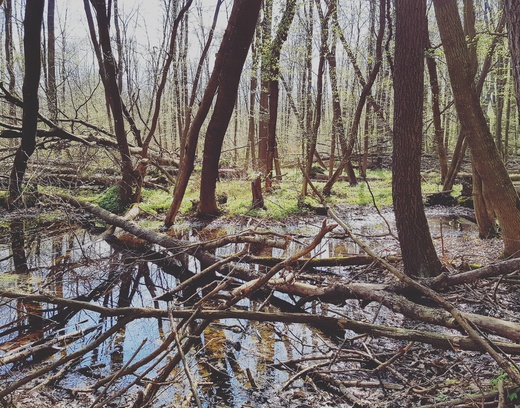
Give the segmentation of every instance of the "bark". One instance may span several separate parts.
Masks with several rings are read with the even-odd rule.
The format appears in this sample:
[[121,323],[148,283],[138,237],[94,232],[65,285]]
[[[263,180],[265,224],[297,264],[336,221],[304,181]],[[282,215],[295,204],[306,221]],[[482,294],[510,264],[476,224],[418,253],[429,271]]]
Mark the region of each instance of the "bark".
[[[135,180],[133,172],[133,167],[124,123],[123,106],[120,95],[120,90],[117,83],[117,71],[115,59],[112,50],[109,28],[109,17],[105,0],[90,0],[92,5],[96,12],[96,17],[99,39],[99,43],[101,54],[98,60],[99,64],[106,97],[108,101],[114,122],[114,129],[121,159],[121,171],[122,175],[119,192],[121,204],[129,204],[132,200],[133,185]],[[89,7],[85,0],[85,8]]]
[[[268,156],[268,145],[269,123],[268,119],[269,115],[269,97],[268,93],[269,81],[269,75],[268,70],[269,64],[267,52],[261,52],[261,59],[260,88],[259,112],[260,111],[258,138],[258,167],[262,174],[266,172]],[[261,47],[267,47],[271,40],[272,20],[272,15],[273,1],[262,1],[263,17],[260,25],[261,31]]]
[[47,13],[47,87],[46,91],[47,97],[47,102],[50,116],[52,121],[56,122],[58,114],[57,97],[56,72],[55,49],[55,0],[48,0]]
[[[5,26],[5,61],[8,77],[8,87],[9,93],[13,94],[15,90],[16,79],[14,69],[14,62],[12,22],[13,21],[12,12],[12,0],[6,0],[4,8]],[[16,111],[15,107],[11,104],[9,111],[9,116],[13,119],[16,115]]]
[[202,166],[200,193],[199,213],[205,215],[217,214],[219,210],[216,200],[216,186],[218,175],[218,167],[223,141],[235,104],[241,74],[253,37],[260,10],[261,0],[241,0],[235,1],[219,53],[222,54],[223,63],[218,80],[218,93],[214,109],[206,134]]
[[519,122],[520,120],[520,3],[516,0],[504,0],[504,13],[506,17],[510,53],[511,57],[511,64],[513,69],[513,73],[515,88],[515,93],[517,104]]
[[223,0],[217,0],[215,11],[213,17],[212,25],[197,65],[197,69],[193,81],[192,89],[188,105],[186,108],[186,114],[183,132],[180,138],[181,154],[181,162],[183,159],[183,155],[184,149],[182,148],[185,144],[189,131],[191,123],[193,107],[195,103],[195,100],[197,95],[199,82],[201,77],[203,67],[212,42],[220,10]]
[[[465,156],[467,148],[466,133],[465,129],[463,127],[460,131],[453,154],[452,160],[448,172],[446,179],[443,186],[443,191],[447,191],[452,190],[455,180]],[[493,60],[493,56],[501,36],[499,35],[503,30],[505,26],[505,15],[503,15],[499,22],[496,29],[496,34],[492,41],[486,54],[476,86],[477,94],[480,95],[482,91],[485,80],[491,68]]]
[[38,93],[41,71],[41,29],[43,17],[44,0],[36,0],[27,3],[25,9],[24,32],[24,67],[25,69],[23,87],[23,96],[22,139],[20,145],[16,152],[9,180],[9,204],[13,206],[20,206],[22,203],[20,201],[24,176],[26,171],[29,159],[35,150],[36,142],[37,123],[39,107]]
[[[296,11],[296,0],[287,0],[286,7],[283,14],[274,39],[270,44],[267,57],[268,67],[266,68],[268,77],[268,105],[269,119],[268,124],[267,147],[267,155],[265,171],[265,179],[272,178],[272,173],[277,151],[276,129],[278,120],[280,61],[281,50],[285,42]],[[281,178],[281,173],[276,175]]]
[[405,273],[410,276],[433,276],[440,273],[441,265],[434,248],[424,210],[422,201],[420,165],[422,144],[424,77],[424,54],[427,38],[426,0],[402,0],[396,3],[396,16],[394,90],[394,145],[392,159],[392,192],[397,229],[402,253]]
[[252,207],[256,209],[257,208],[266,209],[263,196],[262,189],[261,177],[259,175],[258,177],[254,179],[251,183],[252,195]]
[[249,94],[248,121],[248,142],[246,152],[246,170],[247,170],[250,162],[253,170],[257,169],[258,165],[256,157],[257,157],[256,144],[256,125],[255,121],[256,101],[258,86],[258,79],[257,74],[258,70],[259,56],[258,49],[259,35],[260,31],[258,27],[257,28],[255,38],[252,42],[251,48],[252,54],[252,65]]
[[517,256],[520,249],[520,201],[495,145],[481,107],[478,94],[473,86],[473,78],[470,71],[470,59],[458,10],[456,0],[434,0],[435,11],[447,62],[448,69],[458,115],[461,124],[468,132],[467,140],[472,153],[473,160],[476,170],[482,179],[483,187],[489,196],[491,207],[495,212],[502,231],[505,256]]

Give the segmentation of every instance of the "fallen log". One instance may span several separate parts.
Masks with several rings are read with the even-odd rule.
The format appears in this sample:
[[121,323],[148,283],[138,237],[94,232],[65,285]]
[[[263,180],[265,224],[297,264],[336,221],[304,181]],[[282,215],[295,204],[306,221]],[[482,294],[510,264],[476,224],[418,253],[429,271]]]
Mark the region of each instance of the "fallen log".
[[[67,299],[46,295],[29,294],[9,291],[0,291],[0,297],[29,300],[74,308],[78,310],[89,310],[105,317],[120,317],[128,321],[145,318],[168,318],[169,314],[175,318],[189,318],[195,314],[197,318],[210,320],[233,319],[240,319],[267,322],[300,323],[332,328],[339,328],[369,335],[386,337],[400,340],[415,341],[433,345],[442,349],[453,350],[461,349],[479,351],[485,350],[467,335],[454,335],[446,333],[431,332],[423,330],[407,329],[362,322],[342,316],[338,317],[300,313],[279,313],[257,312],[239,310],[159,309],[129,307],[111,308],[92,303]],[[520,344],[500,341],[493,343],[509,354],[520,355]]]
[[[451,328],[459,328],[459,323],[449,311],[427,307],[414,302],[407,298],[395,293],[395,288],[383,285],[373,285],[365,283],[339,284],[320,287],[304,283],[284,280],[272,280],[267,282],[267,286],[278,291],[311,299],[319,299],[326,302],[341,303],[348,299],[364,299],[370,301],[376,301],[407,317]],[[78,206],[82,206],[105,221],[113,224],[139,237],[166,248],[176,253],[189,253],[196,257],[206,267],[223,260],[205,251],[202,243],[190,243],[141,227],[135,223],[118,216],[89,203],[83,203],[68,196],[60,196]],[[520,341],[520,325],[500,319],[468,313],[462,313],[463,317],[479,327],[516,341]],[[472,276],[476,278],[495,276],[494,273],[504,273],[515,269],[519,266],[520,260],[504,261],[504,267],[487,267],[482,271],[477,270],[466,272],[448,277],[439,278],[438,285],[445,279],[452,279],[453,283],[457,282],[464,283]],[[262,276],[251,270],[232,263],[227,263],[222,266],[224,273],[247,282],[258,281]],[[372,253],[371,258],[375,256],[379,263],[385,263],[388,269],[396,270],[390,263]],[[301,261],[298,257],[293,259],[293,263]],[[406,286],[400,286],[401,292]],[[432,286],[438,283],[434,280]],[[424,283],[431,284],[431,280]],[[428,287],[421,285],[424,289]],[[364,243],[359,243],[366,247]]]

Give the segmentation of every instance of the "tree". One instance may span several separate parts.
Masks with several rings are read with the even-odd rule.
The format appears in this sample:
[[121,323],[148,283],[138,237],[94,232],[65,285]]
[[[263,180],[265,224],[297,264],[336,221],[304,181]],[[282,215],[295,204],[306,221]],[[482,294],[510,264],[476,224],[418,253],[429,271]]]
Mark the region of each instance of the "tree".
[[24,26],[24,64],[25,72],[23,86],[23,105],[22,128],[22,139],[19,147],[16,152],[9,181],[9,204],[16,206],[21,205],[20,200],[22,193],[22,186],[29,159],[35,150],[36,144],[37,121],[39,108],[38,90],[41,72],[41,29],[43,17],[44,0],[35,0],[26,2]]
[[213,113],[207,129],[204,147],[200,192],[200,201],[198,210],[200,214],[207,215],[219,213],[215,193],[218,176],[218,168],[223,141],[235,104],[238,87],[244,63],[248,53],[253,37],[260,10],[261,0],[236,0],[233,7],[219,53],[223,61],[218,81],[218,93]]
[[46,88],[47,102],[51,120],[56,122],[58,114],[57,99],[56,70],[55,45],[55,0],[48,0],[47,15],[47,79]]
[[511,62],[513,69],[513,74],[515,86],[515,92],[519,117],[520,122],[520,2],[516,0],[504,0],[504,11],[506,18],[510,53],[511,57]]
[[480,104],[479,96],[473,84],[470,58],[456,0],[434,0],[435,13],[446,57],[447,65],[456,108],[460,123],[467,133],[466,138],[472,154],[472,158],[475,168],[482,180],[482,186],[496,215],[502,231],[502,236],[504,243],[504,255],[515,257],[520,255],[520,201],[495,144]]
[[[121,167],[122,177],[119,190],[119,199],[122,204],[128,204],[132,202],[134,178],[132,161],[126,134],[123,111],[123,106],[117,81],[117,71],[115,57],[112,51],[109,28],[109,15],[105,0],[90,0],[93,7],[96,12],[96,17],[99,39],[99,44],[96,38],[92,36],[94,47],[97,51],[97,56],[106,97],[113,117],[115,134],[121,159]],[[88,15],[90,11],[87,0],[84,0],[85,9]],[[91,33],[94,31],[91,26]]]
[[394,109],[393,166],[392,191],[397,230],[406,274],[424,277],[437,275],[442,268],[434,248],[422,203],[420,166],[422,142],[424,83],[424,56],[427,39],[426,0],[398,0],[395,7],[396,19],[394,85]]
[[[267,154],[265,173],[267,190],[271,189],[271,182],[273,165],[277,156],[277,147],[276,132],[279,103],[279,86],[280,64],[280,56],[282,47],[285,42],[296,11],[296,0],[287,0],[286,7],[279,25],[274,39],[269,45],[266,58],[267,65],[262,67],[267,77],[268,91],[268,115]],[[281,173],[278,160],[276,160],[277,174],[281,178]]]
[[[227,52],[229,52],[227,43],[234,32],[232,24],[228,22],[228,26],[226,30],[216,57],[212,73],[207,85],[203,96],[196,114],[191,123],[183,148],[184,152],[173,194],[173,200],[164,221],[164,227],[168,228],[172,225],[179,210],[190,178],[194,168],[194,164],[199,134],[212,105],[214,97],[219,87],[220,78],[225,61],[224,58]],[[240,0],[238,6],[235,2],[233,10],[240,5],[241,13],[247,13],[243,8],[242,0]],[[256,9],[256,1],[253,9]],[[248,43],[251,43],[252,37]]]

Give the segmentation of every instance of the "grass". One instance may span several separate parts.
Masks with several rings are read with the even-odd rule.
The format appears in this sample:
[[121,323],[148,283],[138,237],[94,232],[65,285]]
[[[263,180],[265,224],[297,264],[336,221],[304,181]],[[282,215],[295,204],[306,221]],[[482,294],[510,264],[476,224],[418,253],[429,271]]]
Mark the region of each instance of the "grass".
[[[292,215],[304,214],[309,211],[309,206],[303,205],[299,199],[302,187],[301,174],[295,170],[289,170],[283,177],[283,181],[274,183],[274,191],[270,193],[264,193],[264,199],[267,210],[257,209],[251,209],[251,180],[226,180],[217,184],[217,194],[227,194],[227,203],[220,206],[223,217],[231,217],[250,216],[281,220]],[[392,205],[391,183],[391,170],[376,170],[367,172],[367,182],[360,179],[358,185],[352,186],[345,182],[339,182],[335,184],[332,194],[327,199],[329,205],[342,204],[359,205],[364,206],[373,205],[372,193],[378,206],[385,207]],[[164,191],[156,190],[144,190],[142,207],[145,211],[155,215],[160,215],[167,211],[172,197]],[[187,215],[194,212],[193,203],[199,200],[199,186],[198,179],[194,178],[189,185],[180,210],[181,215]],[[438,174],[429,174],[424,177],[422,186],[424,194],[439,192],[442,188]],[[319,203],[312,196],[304,198],[304,202],[314,206]],[[321,191],[325,182],[316,182],[316,187]],[[452,195],[457,195],[460,191],[460,187],[455,189]]]
[[[273,191],[269,193],[264,193],[264,199],[267,210],[251,209],[251,181],[239,179],[223,180],[217,184],[217,194],[227,194],[227,203],[220,206],[223,217],[232,217],[250,216],[260,218],[282,220],[290,216],[306,214],[310,211],[310,206],[318,205],[317,199],[313,198],[312,192],[309,187],[310,195],[302,200],[300,196],[302,185],[301,174],[295,169],[290,169],[284,174],[282,182],[275,182]],[[346,182],[342,181],[335,184],[331,196],[326,198],[329,205],[343,204],[367,206],[373,205],[372,192],[376,203],[379,207],[387,207],[392,205],[391,182],[391,170],[374,170],[367,173],[367,183],[360,178],[357,186],[351,186]],[[161,190],[143,189],[141,207],[143,211],[153,216],[158,220],[162,220],[168,209],[172,200],[171,194]],[[194,213],[194,203],[199,201],[199,178],[195,175],[190,182],[180,209],[180,214],[186,216]],[[81,191],[81,198],[89,202],[112,206],[115,192],[112,188],[104,192]],[[424,194],[439,192],[442,188],[438,174],[432,173],[423,176],[422,190]],[[53,187],[43,189],[50,194],[54,191],[59,191],[66,194],[70,192]],[[316,187],[321,191],[325,182],[315,182]],[[456,186],[455,190],[452,194],[456,196],[460,193],[460,186]]]

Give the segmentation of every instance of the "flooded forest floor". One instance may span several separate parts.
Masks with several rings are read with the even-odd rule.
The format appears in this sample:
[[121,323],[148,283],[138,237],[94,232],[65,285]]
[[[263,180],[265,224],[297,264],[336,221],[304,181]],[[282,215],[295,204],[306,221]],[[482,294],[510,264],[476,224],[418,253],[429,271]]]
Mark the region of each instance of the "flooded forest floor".
[[[330,218],[316,215],[288,219],[283,222],[251,218],[213,220],[209,222],[187,219],[166,234],[156,232],[149,243],[119,229],[112,235],[105,235],[95,215],[67,207],[60,220],[42,221],[37,208],[14,214],[3,213],[0,238],[0,404],[6,407],[323,407],[514,406],[517,390],[504,368],[435,301],[400,284],[384,265],[369,256]],[[471,323],[481,337],[516,371],[520,349],[520,277],[513,265],[504,273],[491,273],[469,280],[461,276],[501,263],[501,239],[479,240],[471,210],[457,207],[429,207],[427,214],[437,251],[453,283],[437,288],[438,293]],[[384,209],[380,214],[371,207],[342,206],[335,209],[340,219],[383,260],[397,269],[401,268],[392,210]]]

